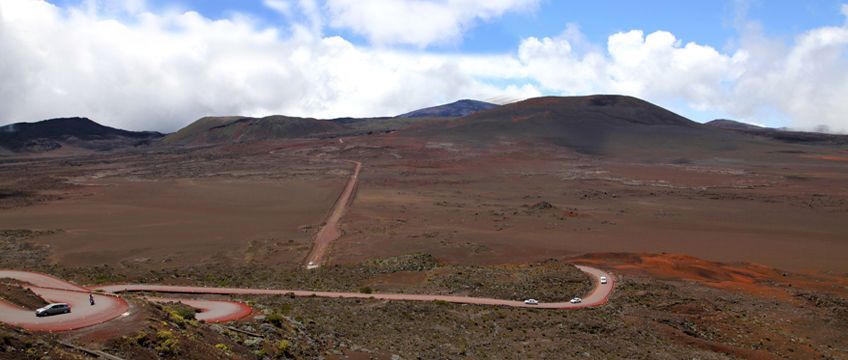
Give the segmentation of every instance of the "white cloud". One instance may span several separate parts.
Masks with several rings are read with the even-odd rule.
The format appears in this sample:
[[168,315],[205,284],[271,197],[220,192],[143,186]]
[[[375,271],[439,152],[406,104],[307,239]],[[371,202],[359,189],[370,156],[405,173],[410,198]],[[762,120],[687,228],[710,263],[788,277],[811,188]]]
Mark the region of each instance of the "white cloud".
[[405,44],[423,47],[433,44],[440,44],[458,41],[463,33],[469,29],[477,21],[487,21],[498,17],[509,11],[526,11],[536,7],[538,0],[328,0],[325,5],[328,10],[331,25],[340,28],[349,28],[354,32],[367,38],[372,44],[381,45]]
[[293,13],[293,10],[290,2],[286,0],[263,0],[263,4],[268,7],[283,15],[287,17],[291,17]]
[[764,109],[773,109],[792,119],[791,126],[803,129],[810,129],[823,125],[835,131],[848,132],[848,80],[848,24],[841,27],[824,27],[811,30],[797,36],[791,48],[777,42],[760,41],[763,37],[755,34],[743,39],[742,46],[748,53],[744,74],[736,81],[725,106],[734,113],[749,117],[761,115]]
[[[298,20],[289,31],[261,25],[245,15],[213,20],[191,11],[149,11],[142,1],[116,15],[96,0],[78,8],[60,8],[40,0],[0,0],[0,122],[31,121],[52,117],[82,115],[116,127],[172,131],[203,115],[281,115],[325,117],[390,115],[461,98],[494,99],[518,99],[545,94],[578,95],[593,93],[620,93],[642,97],[660,104],[685,104],[700,111],[724,113],[737,118],[764,124],[775,114],[790,119],[788,126],[809,130],[823,124],[836,131],[848,131],[848,55],[848,25],[816,28],[799,35],[790,43],[765,37],[754,28],[740,38],[733,52],[723,52],[709,46],[684,42],[665,30],[648,34],[638,30],[612,34],[604,46],[589,43],[572,24],[561,35],[552,37],[527,37],[510,53],[483,55],[429,53],[425,51],[398,51],[382,47],[355,46],[342,37],[322,35],[327,10],[312,0],[265,0],[265,4]],[[478,14],[496,16],[514,3],[505,0]],[[413,35],[422,44],[454,36],[436,29],[440,36]]]
[[682,42],[669,32],[659,31],[646,35],[640,29],[610,35],[605,50],[576,51],[567,36],[539,38],[531,37],[522,41],[517,52],[521,77],[533,79],[541,85],[541,92],[568,95],[595,93],[618,93],[631,95],[662,103],[684,102],[693,109],[724,113],[750,122],[769,122],[774,114],[791,119],[788,126],[801,129],[814,129],[822,125],[833,131],[848,132],[848,81],[848,25],[840,27],[825,27],[814,29],[800,35],[789,45],[755,33],[743,37],[737,50],[732,53],[723,53],[709,46]]
[[527,38],[519,45],[518,56],[529,77],[538,80],[545,90],[568,95],[604,92],[611,93],[620,93],[655,99],[683,97],[696,106],[706,106],[719,99],[722,81],[732,81],[739,75],[734,66],[744,59],[744,55],[740,53],[732,56],[721,54],[713,48],[692,43],[683,44],[669,32],[657,31],[646,36],[639,29],[623,33],[616,33],[609,37],[606,52],[595,50],[582,52],[574,51],[567,38]]
[[[200,116],[230,114],[254,115],[281,114],[322,117],[392,115],[422,106],[463,97],[485,98],[502,95],[524,97],[539,94],[531,87],[496,87],[488,85],[461,71],[460,58],[359,48],[342,38],[308,35],[285,38],[275,28],[260,28],[245,17],[211,20],[193,12],[156,14],[149,12],[133,15],[131,22],[123,23],[85,9],[62,9],[43,1],[31,0],[0,1],[0,53],[0,118],[4,122],[37,120],[52,117],[79,115],[88,116],[110,125],[134,129],[173,130]],[[298,4],[308,9],[308,0]]]

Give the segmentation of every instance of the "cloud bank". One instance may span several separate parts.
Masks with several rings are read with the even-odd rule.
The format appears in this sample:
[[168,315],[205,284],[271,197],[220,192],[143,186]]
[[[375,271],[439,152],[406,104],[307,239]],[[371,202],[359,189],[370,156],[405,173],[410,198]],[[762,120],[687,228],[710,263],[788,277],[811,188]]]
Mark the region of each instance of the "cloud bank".
[[[710,46],[683,42],[670,32],[633,30],[609,35],[606,44],[592,44],[584,39],[575,25],[570,25],[558,36],[525,38],[509,53],[478,55],[427,52],[429,45],[461,41],[462,34],[479,21],[491,21],[508,12],[532,10],[537,1],[523,0],[476,1],[466,0],[425,1],[421,0],[391,1],[394,17],[366,10],[386,4],[376,0],[350,1],[266,0],[264,4],[291,21],[287,28],[271,26],[244,14],[214,20],[191,11],[151,11],[139,0],[117,9],[96,1],[82,7],[61,8],[41,0],[0,0],[0,124],[80,114],[115,127],[172,131],[201,116],[230,114],[249,115],[281,114],[316,117],[391,115],[460,98],[518,99],[546,94],[567,95],[620,92],[664,104],[682,102],[692,109],[726,114],[757,123],[774,116],[788,119],[787,126],[809,130],[822,125],[833,131],[848,131],[848,24],[806,30],[789,43],[773,40],[755,31],[743,32],[732,50],[722,52]],[[342,37],[323,34],[329,28],[345,29],[369,39],[371,46],[357,46]],[[406,25],[421,15],[433,20],[428,26],[411,30]],[[392,45],[411,46],[419,50],[399,50]],[[848,18],[848,5],[841,8]]]
[[538,0],[490,0],[486,1],[462,0],[412,0],[398,1],[376,0],[327,0],[326,7],[329,11],[330,24],[335,27],[347,28],[368,38],[371,43],[377,45],[406,44],[423,47],[436,43],[456,42],[477,21],[487,21],[501,16],[507,11],[527,11],[536,7]]

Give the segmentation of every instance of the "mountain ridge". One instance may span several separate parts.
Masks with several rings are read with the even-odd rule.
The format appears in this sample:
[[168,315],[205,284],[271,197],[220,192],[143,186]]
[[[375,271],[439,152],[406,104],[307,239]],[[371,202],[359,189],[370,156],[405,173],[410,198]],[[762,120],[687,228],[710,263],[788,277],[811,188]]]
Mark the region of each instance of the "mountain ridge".
[[0,146],[14,152],[44,152],[68,146],[77,147],[92,150],[109,150],[130,145],[134,146],[147,143],[162,137],[162,133],[150,131],[130,131],[106,126],[84,117],[69,117],[49,119],[31,123],[27,122],[14,123],[0,127]]

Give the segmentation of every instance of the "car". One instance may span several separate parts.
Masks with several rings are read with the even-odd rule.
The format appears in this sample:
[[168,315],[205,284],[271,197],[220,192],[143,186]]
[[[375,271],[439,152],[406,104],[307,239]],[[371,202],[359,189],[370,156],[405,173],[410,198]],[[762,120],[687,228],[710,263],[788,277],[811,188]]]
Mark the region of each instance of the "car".
[[601,276],[600,279],[600,283],[603,284],[607,284],[608,281],[606,276]]
[[525,301],[524,299],[524,304],[529,305],[538,305],[539,303],[539,301],[535,299],[526,299]]
[[48,316],[62,314],[70,313],[72,308],[66,303],[52,303],[36,310],[34,314],[38,317]]
[[569,301],[573,304],[581,303],[582,301],[582,299],[578,297],[576,297],[572,299]]

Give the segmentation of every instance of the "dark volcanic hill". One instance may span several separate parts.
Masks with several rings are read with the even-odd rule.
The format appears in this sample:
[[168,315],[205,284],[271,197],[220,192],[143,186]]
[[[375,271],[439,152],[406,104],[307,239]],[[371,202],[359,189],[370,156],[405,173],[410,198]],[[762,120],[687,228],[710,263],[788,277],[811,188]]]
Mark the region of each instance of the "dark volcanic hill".
[[844,145],[848,144],[848,135],[842,135],[813,132],[794,131],[753,125],[733,120],[718,119],[706,123],[706,125],[726,130],[749,135],[776,140],[789,143],[816,145]]
[[478,112],[462,118],[406,131],[412,135],[439,137],[446,140],[472,144],[492,143],[503,140],[553,144],[570,148],[586,154],[651,155],[666,153],[673,157],[676,152],[683,156],[687,152],[722,151],[735,148],[747,138],[695,122],[651,103],[633,97],[614,95],[595,95],[574,97],[543,97],[530,99]]
[[723,129],[732,130],[757,130],[764,129],[763,127],[738,121],[726,119],[715,119],[704,124],[710,126],[711,126]]
[[177,145],[198,145],[247,142],[276,139],[310,137],[343,131],[347,128],[341,124],[331,121],[275,115],[261,118],[245,117],[204,117],[163,139],[163,143]]
[[64,147],[73,147],[94,150],[109,150],[121,147],[138,145],[148,143],[163,136],[160,132],[136,132],[113,128],[99,124],[87,118],[74,117],[72,118],[61,118],[45,120],[33,123],[16,123],[0,127],[0,146],[14,152],[39,152],[53,150]]
[[498,107],[498,105],[481,101],[465,99],[450,103],[421,109],[396,116],[400,118],[437,117],[461,117],[469,115],[479,111],[486,110]]

